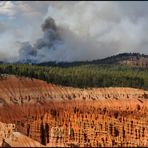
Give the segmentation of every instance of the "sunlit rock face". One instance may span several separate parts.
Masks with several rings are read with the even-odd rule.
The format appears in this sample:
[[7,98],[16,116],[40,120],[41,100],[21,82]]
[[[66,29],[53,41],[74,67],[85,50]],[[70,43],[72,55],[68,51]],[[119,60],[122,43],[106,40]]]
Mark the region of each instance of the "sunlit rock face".
[[29,143],[34,140],[38,144],[41,146],[75,146],[93,147],[104,146],[148,146],[148,107],[148,92],[142,89],[124,88],[93,88],[83,89],[68,87],[64,87],[46,83],[46,82],[40,80],[11,76],[6,76],[0,79],[0,96],[1,94],[0,120],[2,123],[0,127],[1,139],[1,143],[5,146],[16,144],[10,140],[16,132],[25,135],[30,138]]

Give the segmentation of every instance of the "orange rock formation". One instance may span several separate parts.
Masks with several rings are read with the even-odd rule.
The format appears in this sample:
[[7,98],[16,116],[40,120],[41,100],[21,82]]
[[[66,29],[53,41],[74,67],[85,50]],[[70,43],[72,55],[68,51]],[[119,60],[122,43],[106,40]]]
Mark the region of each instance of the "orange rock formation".
[[13,75],[2,80],[0,84],[0,96],[1,100],[0,115],[0,121],[7,123],[14,123],[17,131],[22,133],[46,146],[65,146],[63,147],[74,146],[94,147],[103,146],[148,146],[148,91],[130,88],[95,88],[81,89],[69,87],[65,87],[48,84],[40,80],[24,78],[18,78]]

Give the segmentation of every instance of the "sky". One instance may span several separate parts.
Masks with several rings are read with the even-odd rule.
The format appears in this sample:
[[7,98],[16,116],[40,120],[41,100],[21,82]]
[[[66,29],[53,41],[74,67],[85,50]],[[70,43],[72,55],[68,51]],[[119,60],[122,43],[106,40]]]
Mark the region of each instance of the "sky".
[[148,54],[148,40],[147,36],[148,32],[148,1],[88,1],[90,2],[82,1],[67,1],[63,2],[59,1],[54,2],[50,1],[1,1],[0,4],[0,61],[7,61],[11,62],[18,61],[26,61],[28,60],[33,62],[56,61],[78,61],[98,59],[124,52],[138,52]]

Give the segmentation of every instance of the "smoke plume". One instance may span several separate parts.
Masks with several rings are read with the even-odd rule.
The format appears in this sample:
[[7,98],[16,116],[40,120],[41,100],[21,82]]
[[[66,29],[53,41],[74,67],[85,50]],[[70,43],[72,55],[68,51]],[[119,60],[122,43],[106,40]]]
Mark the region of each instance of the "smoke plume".
[[28,42],[21,43],[21,47],[19,51],[20,58],[19,60],[26,63],[29,62],[38,63],[48,61],[76,61],[89,60],[93,60],[95,56],[97,50],[99,50],[100,54],[100,56],[97,55],[96,58],[100,58],[103,54],[104,58],[107,54],[105,53],[111,54],[110,50],[108,50],[110,46],[103,44],[101,41],[100,43],[96,41],[96,39],[85,36],[83,37],[71,31],[68,27],[62,26],[58,26],[53,18],[49,17],[42,23],[41,28],[43,32],[43,36],[39,39],[32,45]]
[[[103,58],[116,54],[126,52],[138,52],[148,54],[148,40],[147,36],[148,32],[148,15],[147,2],[117,2],[113,1],[108,2],[98,1],[87,2],[83,1],[77,2],[72,1],[68,2],[62,2],[58,1],[53,2],[51,1],[47,3],[41,2],[32,3],[34,2],[24,2],[14,3],[10,2],[5,4],[7,4],[7,11],[5,11],[6,6],[1,5],[0,14],[6,14],[8,15],[13,14],[13,18],[17,18],[12,25],[9,21],[2,23],[0,21],[0,38],[1,36],[0,45],[6,44],[4,46],[0,46],[0,55],[1,51],[6,58],[9,59],[11,58],[4,52],[10,53],[11,57],[14,55],[18,55],[18,58],[13,58],[23,62],[31,62],[38,63],[48,61],[78,61],[98,59]],[[14,41],[17,41],[17,46],[13,45]],[[7,23],[7,26],[3,26]]]
[[20,55],[20,61],[25,62],[31,62],[36,63],[40,62],[47,61],[51,60],[50,56],[50,52],[53,52],[55,50],[59,50],[56,47],[63,42],[64,45],[64,41],[60,38],[61,32],[59,31],[62,31],[60,27],[57,26],[53,18],[50,17],[45,20],[45,21],[41,26],[43,33],[43,37],[37,40],[33,46],[28,42],[26,42],[22,43],[22,46],[19,51]]

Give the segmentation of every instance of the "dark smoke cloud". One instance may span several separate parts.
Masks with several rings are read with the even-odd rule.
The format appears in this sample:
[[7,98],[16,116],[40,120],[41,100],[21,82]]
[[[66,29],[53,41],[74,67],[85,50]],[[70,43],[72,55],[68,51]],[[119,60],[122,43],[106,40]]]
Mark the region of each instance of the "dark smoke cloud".
[[102,58],[123,52],[138,52],[148,54],[147,48],[148,46],[148,41],[147,37],[148,31],[148,19],[146,3],[142,2],[90,2],[86,2],[83,1],[79,2],[50,2],[47,15],[45,20],[41,26],[41,28],[43,35],[33,43],[32,41],[23,43],[20,49],[19,57],[21,62],[30,61],[34,62],[57,61],[75,61],[90,60]]
[[29,42],[25,42],[21,44],[22,47],[20,49],[20,54],[19,52],[20,56],[20,59],[21,61],[26,63],[27,62],[36,62],[34,58],[32,57],[35,57],[37,53],[35,49],[34,51],[34,49],[30,44]]
[[[44,61],[47,55],[50,54],[50,50],[54,50],[56,45],[57,45],[60,40],[61,42],[60,35],[60,28],[57,27],[55,22],[53,18],[49,17],[48,17],[41,26],[43,33],[44,31],[43,37],[37,40],[33,46],[28,42],[26,42],[22,43],[21,47],[19,51],[20,59],[20,61],[25,62],[35,62],[35,63],[39,62]],[[50,60],[49,58],[48,60]]]
[[[43,32],[43,36],[39,39],[32,45],[28,42],[24,42],[21,46],[19,54],[20,54],[20,59],[18,59],[22,62],[31,62],[38,63],[48,61],[72,61],[79,60],[77,61],[89,59],[90,57],[94,58],[95,52],[93,52],[93,50],[96,50],[97,45],[97,43],[92,41],[95,39],[90,40],[90,38],[83,38],[72,32],[68,27],[60,26],[56,25],[56,23],[54,19],[50,17],[48,17],[43,23],[41,26]],[[101,46],[100,52],[104,51],[104,48],[102,48],[102,44],[100,42],[100,48]],[[92,49],[92,53],[91,50],[91,48]]]
[[54,19],[49,17],[49,19],[48,17],[42,25],[41,25],[43,32],[47,32],[46,31],[51,29],[52,30],[56,31],[57,29],[57,25],[56,27],[55,20]]

